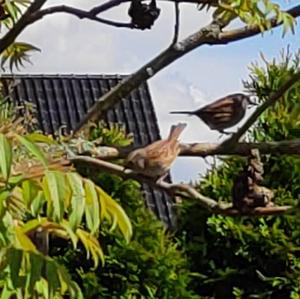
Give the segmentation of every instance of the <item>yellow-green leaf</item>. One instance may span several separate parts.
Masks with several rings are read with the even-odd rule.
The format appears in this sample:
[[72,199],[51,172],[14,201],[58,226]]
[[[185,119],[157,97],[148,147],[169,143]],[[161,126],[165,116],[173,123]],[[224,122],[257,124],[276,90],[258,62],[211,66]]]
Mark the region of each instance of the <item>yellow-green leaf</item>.
[[127,215],[120,205],[114,200],[104,191],[99,187],[97,185],[97,191],[100,196],[105,202],[107,212],[113,217],[113,222],[116,221],[119,228],[128,243],[130,241],[132,234],[132,228],[131,223]]
[[29,141],[39,143],[44,143],[50,145],[54,145],[58,144],[57,141],[56,141],[50,136],[45,135],[40,133],[33,133],[26,135],[26,137]]
[[85,192],[86,196],[85,215],[87,226],[90,230],[93,234],[94,233],[99,229],[100,223],[100,212],[99,201],[95,185],[91,180],[90,180],[85,179],[84,184]]
[[30,220],[23,225],[22,228],[21,227],[23,233],[26,234],[31,231],[36,229],[48,221],[47,220],[46,218],[38,218],[40,219],[36,219]]
[[37,195],[40,189],[36,182],[30,180],[26,180],[22,182],[22,195],[24,202],[28,208],[31,204],[34,198],[36,198]]
[[9,177],[11,169],[12,161],[12,148],[10,143],[4,134],[0,134],[0,166],[2,174],[5,180],[7,181]]
[[47,171],[43,179],[43,188],[46,199],[48,204],[47,209],[47,215],[55,220],[55,221],[60,222],[63,216],[64,210],[64,197],[66,193],[65,179],[64,174],[57,171]]
[[45,196],[44,192],[40,191],[39,191],[36,196],[32,201],[30,206],[31,214],[32,212],[33,216],[37,216],[40,212],[41,211],[43,206],[45,202]]
[[36,248],[35,246],[30,239],[22,230],[20,227],[16,227],[14,228],[16,240],[15,241],[15,247],[22,250],[36,252]]
[[18,137],[17,137],[21,144],[26,148],[28,152],[35,156],[45,167],[48,165],[48,162],[45,156],[41,150],[35,143],[31,142],[28,138],[18,135]]
[[99,263],[99,257],[103,266],[104,264],[104,255],[101,247],[97,239],[89,233],[83,230],[79,229],[77,229],[76,233],[86,250],[87,254],[87,258],[89,258],[91,253],[94,264],[94,268],[97,268]]
[[70,188],[72,192],[71,199],[71,210],[69,218],[70,226],[75,230],[80,224],[81,223],[84,212],[85,206],[85,191],[83,185],[83,179],[76,173],[67,173],[67,178]]
[[77,247],[78,238],[77,236],[71,228],[69,222],[68,222],[65,220],[63,220],[61,224],[59,225],[61,225],[63,229],[65,229],[66,232],[70,239],[71,239],[74,249]]
[[6,201],[5,203],[6,199],[10,196],[10,191],[6,190],[5,190],[1,192],[0,193],[0,218],[1,220],[4,215],[6,211]]

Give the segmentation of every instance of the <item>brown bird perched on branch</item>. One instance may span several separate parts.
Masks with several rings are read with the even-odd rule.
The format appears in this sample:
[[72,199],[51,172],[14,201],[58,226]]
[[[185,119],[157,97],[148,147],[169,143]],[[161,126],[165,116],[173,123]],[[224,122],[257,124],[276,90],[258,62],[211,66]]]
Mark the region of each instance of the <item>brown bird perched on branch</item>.
[[132,151],[128,156],[125,161],[125,165],[142,174],[149,177],[161,179],[166,175],[172,164],[176,158],[180,151],[180,145],[178,139],[180,135],[186,126],[186,123],[181,123],[172,126],[170,130],[169,136],[167,139],[155,141],[155,142],[143,148]]
[[224,97],[219,99],[214,102],[194,111],[179,111],[169,112],[172,114],[186,114],[198,116],[210,129],[218,131],[222,133],[227,133],[223,130],[235,125],[242,120],[245,115],[246,110],[249,104],[255,105],[255,103],[251,101],[249,96],[241,93],[235,93]]

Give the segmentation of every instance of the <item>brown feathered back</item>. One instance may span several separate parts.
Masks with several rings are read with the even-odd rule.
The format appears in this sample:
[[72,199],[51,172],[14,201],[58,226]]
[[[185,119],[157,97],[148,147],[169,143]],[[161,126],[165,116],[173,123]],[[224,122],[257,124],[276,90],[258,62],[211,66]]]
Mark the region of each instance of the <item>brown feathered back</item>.
[[135,150],[129,154],[126,160],[126,164],[135,170],[148,176],[153,177],[159,177],[164,175],[169,170],[171,165],[176,158],[180,151],[180,145],[178,139],[180,135],[186,126],[184,123],[180,123],[171,127],[169,135],[167,139],[155,141],[155,142],[143,148]]

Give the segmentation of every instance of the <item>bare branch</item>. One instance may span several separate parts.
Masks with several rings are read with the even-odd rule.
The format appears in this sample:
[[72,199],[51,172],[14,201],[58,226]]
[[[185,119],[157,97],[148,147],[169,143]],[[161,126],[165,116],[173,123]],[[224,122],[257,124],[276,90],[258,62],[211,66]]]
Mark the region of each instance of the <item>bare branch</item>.
[[218,211],[217,215],[218,214],[220,214],[226,216],[261,216],[278,215],[283,214],[287,212],[290,212],[294,209],[290,206],[276,206],[272,207],[259,207],[255,208],[252,210],[245,213],[242,213],[236,209],[232,208],[228,208],[223,210]]
[[98,15],[98,14],[110,9],[119,5],[126,2],[128,2],[131,0],[111,0],[103,4],[97,6],[90,10],[91,15],[95,16]]
[[[241,142],[237,143],[232,147],[222,147],[220,143],[181,143],[180,148],[181,146],[180,156],[193,157],[200,157],[204,158],[208,156],[221,155],[230,155],[249,156],[251,149],[258,149],[261,154],[271,154],[280,155],[284,154],[293,155],[300,155],[300,139],[294,139],[292,140],[277,141],[267,142],[263,142],[251,143]],[[84,154],[92,156],[99,159],[108,160],[116,159],[121,158],[125,158],[129,152],[136,148],[129,147],[125,148],[119,148],[104,146],[96,146],[90,151],[86,151],[83,153],[78,152],[77,154]]]
[[[69,161],[76,164],[80,163],[88,167],[96,168],[109,173],[115,174],[124,178],[131,178],[141,182],[144,182],[155,188],[165,191],[171,195],[176,196],[187,197],[194,200],[197,200],[199,204],[205,208],[213,213],[225,215],[237,216],[242,214],[238,211],[227,204],[218,202],[212,199],[201,194],[195,189],[191,185],[183,184],[172,184],[164,182],[155,181],[152,179],[137,173],[130,169],[126,169],[121,166],[97,159],[85,156],[73,156],[69,158]],[[274,207],[266,208],[262,207],[256,208],[245,213],[242,215],[254,215],[258,216],[275,214],[279,214],[283,213],[287,211],[292,208],[289,206],[283,206],[281,207]]]
[[189,185],[179,185],[171,184],[164,182],[157,182],[152,179],[135,172],[130,169],[126,169],[121,166],[97,159],[85,156],[75,156],[69,158],[70,162],[75,163],[83,163],[104,171],[110,173],[115,174],[124,178],[130,178],[134,179],[138,181],[144,182],[155,188],[165,191],[171,195],[185,194],[199,201],[199,203],[208,209],[220,209],[220,205],[214,200],[204,196],[200,194]]
[[[213,22],[213,23],[205,27],[181,41],[163,51],[156,57],[137,71],[122,81],[112,89],[100,98],[81,121],[75,130],[74,133],[78,132],[87,122],[95,120],[102,116],[103,112],[112,107],[123,98],[129,95],[131,91],[138,87],[141,83],[154,76],[158,72],[173,62],[186,54],[196,48],[207,44],[211,45],[218,44],[222,44],[240,40],[251,37],[260,33],[259,26],[247,26],[234,30],[225,32],[221,32],[221,26]],[[299,5],[285,12],[287,12],[296,17],[300,16],[300,5]],[[272,28],[276,27],[282,24],[274,18],[271,19]]]
[[234,144],[234,146],[230,147],[224,147],[220,146],[220,143],[203,143],[185,144],[181,144],[181,149],[180,156],[186,156],[205,157],[213,155],[232,155],[249,156],[251,149],[258,149],[261,154],[272,154],[279,155],[283,154],[296,155],[300,155],[300,139],[291,140],[274,142],[246,143],[242,142]]
[[172,44],[170,45],[175,45],[177,43],[178,39],[179,31],[180,19],[180,15],[179,4],[178,0],[175,0],[174,4],[175,8],[175,19],[174,32],[174,36],[172,42]]
[[297,73],[296,73],[279,88],[276,92],[272,93],[266,101],[257,108],[241,128],[221,145],[221,146],[226,147],[230,147],[234,145],[234,143],[238,142],[239,140],[244,134],[254,123],[257,119],[266,109],[272,105],[278,100],[295,84],[300,82],[300,72],[299,72]]
[[92,11],[93,10],[89,11],[82,10],[74,7],[63,5],[59,5],[61,6],[55,6],[51,7],[38,11],[30,17],[34,22],[38,20],[43,18],[45,16],[56,13],[66,13],[77,17],[80,19],[87,19],[98,22],[108,25],[116,27],[134,28],[133,27],[131,23],[127,23],[117,22],[97,17]]

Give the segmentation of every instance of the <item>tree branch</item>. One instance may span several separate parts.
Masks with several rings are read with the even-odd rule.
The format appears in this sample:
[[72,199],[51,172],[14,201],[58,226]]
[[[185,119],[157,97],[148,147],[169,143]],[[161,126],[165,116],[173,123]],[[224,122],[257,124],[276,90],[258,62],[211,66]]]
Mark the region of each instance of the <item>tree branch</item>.
[[[220,143],[180,143],[181,150],[179,155],[189,157],[200,157],[204,158],[208,156],[221,155],[230,155],[249,156],[251,149],[258,149],[261,154],[271,154],[280,155],[284,154],[293,155],[300,155],[300,139],[289,140],[268,142],[247,143],[243,142],[236,143],[233,147],[222,147]],[[108,160],[124,158],[135,148],[130,147],[124,148],[118,148],[106,146],[95,146],[90,150],[86,150],[83,152],[75,152],[78,154],[88,155],[99,159]]]
[[87,11],[79,9],[78,8],[64,5],[59,5],[61,6],[55,6],[51,7],[38,11],[34,14],[31,17],[32,22],[34,22],[41,19],[45,16],[56,13],[66,13],[77,17],[80,19],[87,19],[98,22],[108,25],[116,27],[134,28],[133,27],[131,23],[125,23],[113,21],[97,17],[93,11],[94,10]]
[[16,23],[13,27],[13,28],[8,31],[4,36],[4,37],[0,39],[0,54],[9,46],[13,43],[16,38],[24,29],[27,26],[32,23],[31,16],[31,15],[37,11],[44,5],[47,0],[35,0],[31,5]]
[[298,82],[300,81],[300,72],[296,73],[280,87],[277,91],[272,93],[267,100],[258,107],[248,119],[241,128],[228,139],[224,141],[221,145],[221,147],[232,147],[245,133],[254,123],[257,119],[266,109],[272,105],[277,101],[294,85]]
[[69,157],[69,161],[75,164],[83,164],[88,167],[91,167],[126,178],[131,178],[141,182],[144,182],[148,184],[153,187],[166,192],[172,196],[176,196],[187,197],[194,200],[197,200],[200,205],[206,209],[214,213],[218,214],[234,216],[243,215],[256,215],[256,216],[280,214],[285,212],[292,208],[290,206],[272,207],[262,207],[256,208],[252,210],[242,214],[237,210],[233,208],[227,204],[218,202],[212,199],[201,194],[195,189],[191,185],[183,184],[172,184],[164,182],[157,182],[152,179],[137,173],[130,169],[126,169],[121,166],[97,159],[85,156],[78,156],[74,155],[76,156]]
[[[102,96],[88,112],[75,129],[74,133],[78,132],[87,122],[95,120],[102,116],[103,112],[112,107],[123,98],[129,95],[131,91],[138,87],[141,83],[154,76],[158,72],[179,58],[196,48],[207,44],[211,45],[228,43],[257,35],[260,31],[259,26],[247,26],[234,30],[225,32],[221,32],[221,26],[214,22],[184,39],[184,40],[173,45],[162,52],[156,57],[137,71],[126,78],[108,92]],[[300,15],[300,5],[299,5],[285,12],[297,17]],[[279,26],[281,23],[277,22],[275,18],[271,18],[271,22],[272,28]]]
[[[128,2],[132,1],[130,0],[111,0],[107,2],[98,6],[97,6],[90,10],[91,13],[96,16],[96,15],[119,5]],[[206,4],[210,1],[208,0],[161,0],[159,1],[175,2],[177,1],[182,3],[199,4]]]
[[179,4],[178,0],[175,0],[174,4],[175,10],[175,17],[174,34],[173,39],[171,45],[175,45],[178,41],[179,30],[180,20],[180,15]]

